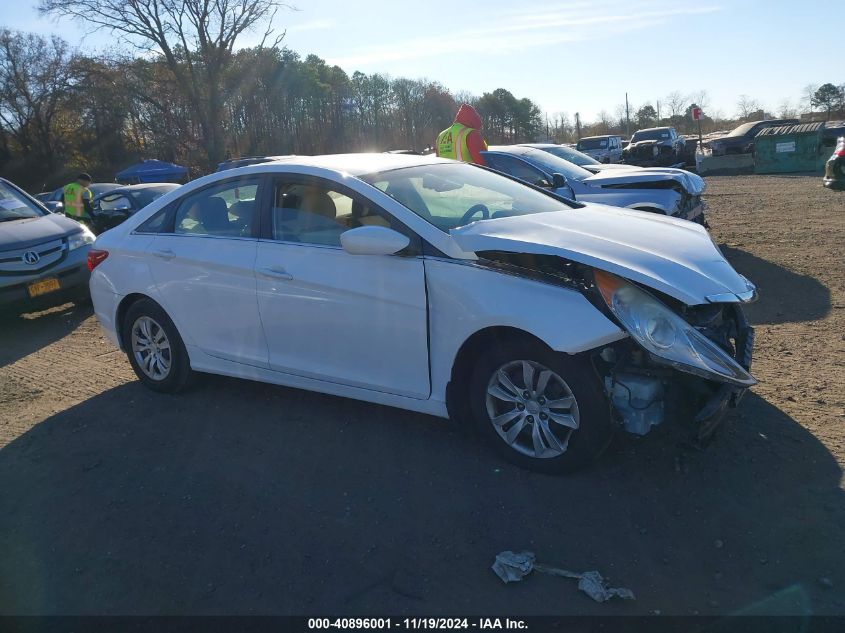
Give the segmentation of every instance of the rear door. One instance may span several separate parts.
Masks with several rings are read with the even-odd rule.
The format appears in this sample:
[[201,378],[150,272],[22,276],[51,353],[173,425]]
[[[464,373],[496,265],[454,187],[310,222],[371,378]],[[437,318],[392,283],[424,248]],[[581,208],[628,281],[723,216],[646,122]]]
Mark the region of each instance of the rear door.
[[164,308],[173,320],[186,343],[195,345],[207,354],[218,358],[261,367],[267,367],[267,350],[257,306],[254,266],[256,257],[259,215],[256,210],[263,188],[263,176],[248,176],[224,180],[187,195],[173,204],[168,230],[156,235],[148,251],[149,267]]

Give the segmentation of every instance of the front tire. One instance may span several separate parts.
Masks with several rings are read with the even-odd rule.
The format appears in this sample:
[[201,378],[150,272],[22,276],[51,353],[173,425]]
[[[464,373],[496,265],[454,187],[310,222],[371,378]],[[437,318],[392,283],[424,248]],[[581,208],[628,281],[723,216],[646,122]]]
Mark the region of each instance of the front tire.
[[188,386],[193,376],[188,355],[183,342],[173,322],[159,305],[148,299],[141,299],[130,306],[126,313],[122,329],[123,343],[130,363],[140,381],[151,390],[164,393],[176,393]]
[[509,461],[532,470],[548,473],[571,472],[587,465],[599,456],[610,443],[613,428],[610,410],[600,379],[587,359],[554,352],[538,342],[513,340],[489,350],[479,357],[470,381],[470,403],[475,421],[481,433],[497,452]]

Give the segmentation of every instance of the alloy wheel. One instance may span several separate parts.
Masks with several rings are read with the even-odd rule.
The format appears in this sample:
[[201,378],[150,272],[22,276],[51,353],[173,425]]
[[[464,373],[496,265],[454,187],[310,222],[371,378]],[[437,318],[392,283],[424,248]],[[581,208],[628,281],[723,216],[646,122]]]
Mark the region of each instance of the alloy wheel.
[[579,428],[580,419],[576,398],[566,382],[557,373],[538,362],[526,360],[516,360],[501,366],[491,377],[487,385],[486,408],[489,418],[499,436],[513,449],[529,457],[546,459],[557,457],[566,452],[572,433]]
[[137,363],[143,373],[152,380],[159,381],[164,380],[170,372],[172,364],[172,355],[170,342],[164,330],[159,323],[149,316],[140,316],[133,324],[131,331],[131,340],[132,352]]

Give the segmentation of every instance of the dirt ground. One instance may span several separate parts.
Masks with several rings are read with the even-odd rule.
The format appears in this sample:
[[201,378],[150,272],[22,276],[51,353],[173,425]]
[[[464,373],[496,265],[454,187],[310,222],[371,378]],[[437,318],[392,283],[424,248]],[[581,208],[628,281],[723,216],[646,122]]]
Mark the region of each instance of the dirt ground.
[[[0,613],[61,614],[309,613],[314,614],[722,614],[753,607],[767,613],[845,614],[845,352],[845,195],[822,189],[819,177],[709,177],[707,198],[713,235],[735,267],[759,285],[761,299],[749,309],[757,334],[754,374],[761,382],[729,416],[712,444],[703,452],[684,447],[681,424],[666,424],[641,440],[620,434],[602,459],[588,470],[566,478],[541,476],[502,463],[480,444],[437,419],[343,399],[232,379],[208,377],[187,394],[172,397],[153,394],[137,384],[125,358],[106,343],[89,308],[65,307],[0,324]],[[633,589],[637,601],[594,604],[567,579],[536,575],[506,587],[489,571],[495,555],[506,549],[535,551],[539,560],[579,571],[597,569],[614,584]]]

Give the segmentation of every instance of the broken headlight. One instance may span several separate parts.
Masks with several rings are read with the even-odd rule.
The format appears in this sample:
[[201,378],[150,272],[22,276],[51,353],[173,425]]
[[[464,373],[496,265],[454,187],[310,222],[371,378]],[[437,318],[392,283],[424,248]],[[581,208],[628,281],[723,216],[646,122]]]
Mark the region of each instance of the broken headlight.
[[756,384],[756,380],[725,351],[655,297],[635,285],[609,273],[595,270],[596,283],[607,306],[638,344],[648,352],[655,361],[672,366],[679,370],[711,379],[746,387]]

